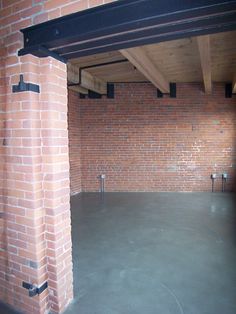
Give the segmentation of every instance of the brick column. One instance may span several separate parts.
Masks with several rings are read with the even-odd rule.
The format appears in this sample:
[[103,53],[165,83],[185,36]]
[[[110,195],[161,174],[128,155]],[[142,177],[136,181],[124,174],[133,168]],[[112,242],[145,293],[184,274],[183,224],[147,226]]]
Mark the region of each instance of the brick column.
[[66,306],[73,296],[72,285],[72,265],[71,242],[70,200],[69,177],[68,136],[67,125],[67,86],[66,65],[54,59],[41,59],[40,66],[40,75],[42,91],[40,101],[42,130],[41,128],[42,144],[43,185],[44,193],[44,206],[46,213],[45,219],[46,225],[47,259],[47,265],[49,280],[51,310],[56,312],[61,312]]
[[48,291],[46,291],[39,296],[33,298],[29,298],[27,290],[22,287],[22,281],[33,284],[40,285],[47,280],[47,276],[45,230],[45,210],[43,204],[42,165],[41,146],[41,113],[39,109],[39,94],[31,92],[12,93],[12,85],[19,83],[19,74],[23,72],[25,81],[31,82],[39,84],[39,78],[37,74],[39,67],[39,60],[31,56],[22,58],[6,58],[7,61],[5,65],[6,77],[9,77],[9,81],[6,86],[6,93],[3,117],[4,135],[3,143],[4,155],[4,176],[3,189],[5,229],[5,243],[7,252],[5,263],[5,282],[4,286],[6,295],[5,301],[17,308],[22,309],[27,313],[44,313],[48,307]]
[[[3,129],[1,136],[1,155],[3,180],[1,180],[1,204],[4,217],[4,246],[1,251],[0,286],[2,300],[25,313],[45,313],[49,310],[56,313],[62,312],[73,296],[72,291],[72,268],[69,197],[69,171],[68,150],[67,117],[66,65],[49,58],[42,60],[32,56],[19,57],[5,59],[5,75],[10,78],[5,84],[4,100],[2,106],[1,118]],[[12,93],[12,85],[19,83],[19,73],[24,74],[24,81],[40,85],[41,94],[30,92]],[[28,291],[22,287],[22,281],[40,286],[47,280],[49,287],[40,296],[29,297]]]

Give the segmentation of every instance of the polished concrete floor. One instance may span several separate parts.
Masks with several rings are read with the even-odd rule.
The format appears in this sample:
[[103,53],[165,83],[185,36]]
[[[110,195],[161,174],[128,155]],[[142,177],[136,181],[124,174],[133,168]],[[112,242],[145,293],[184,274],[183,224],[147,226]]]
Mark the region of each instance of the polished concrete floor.
[[91,193],[84,193],[71,199],[72,211],[73,254],[74,268],[74,286],[75,298],[65,314],[236,314],[236,200],[232,194],[184,193],[106,193],[102,199],[101,194]]
[[[71,198],[73,245],[74,279],[74,289],[75,297],[65,314],[236,314],[236,200],[232,194],[184,193],[107,193],[102,198],[100,194],[92,193],[84,193]],[[0,313],[11,313],[6,310],[0,308]]]

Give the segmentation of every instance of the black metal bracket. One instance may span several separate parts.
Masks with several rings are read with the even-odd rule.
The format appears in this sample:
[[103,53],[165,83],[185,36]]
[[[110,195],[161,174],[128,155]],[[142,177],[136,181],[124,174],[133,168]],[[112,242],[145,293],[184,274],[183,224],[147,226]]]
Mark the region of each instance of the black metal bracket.
[[114,85],[115,84],[108,83],[107,86],[107,98],[110,99],[114,99],[115,94]]
[[23,77],[22,73],[20,76],[20,80],[18,84],[19,85],[13,85],[12,88],[12,92],[15,93],[27,91],[31,91],[33,92],[40,93],[40,90],[39,85],[31,83],[25,83]]
[[158,88],[157,91],[157,98],[163,98],[163,95],[169,95],[171,99],[172,98],[176,98],[176,83],[171,83],[169,84],[170,88],[170,93],[162,93]]
[[101,94],[91,90],[88,90],[88,98],[93,99],[98,99],[102,98],[102,95]]
[[[88,95],[82,93],[78,94],[80,95],[80,99],[84,99],[86,98],[93,99],[100,99],[102,98],[102,94],[100,94],[91,90],[88,90]],[[114,99],[115,92],[114,89],[114,84],[110,83],[107,83],[107,94],[104,96],[107,96],[108,99]]]
[[85,99],[86,98],[86,94],[79,93],[80,100],[81,99]]
[[232,98],[232,95],[235,95],[235,93],[233,93],[233,88],[232,83],[226,83],[225,86],[225,98]]
[[163,94],[164,95],[158,88],[157,90],[157,98],[163,98]]
[[22,285],[22,287],[28,290],[29,290],[29,296],[31,297],[35,297],[33,296],[41,294],[44,290],[46,290],[48,286],[48,282],[46,282],[42,285],[39,287],[38,287],[35,285],[29,283],[23,282]]

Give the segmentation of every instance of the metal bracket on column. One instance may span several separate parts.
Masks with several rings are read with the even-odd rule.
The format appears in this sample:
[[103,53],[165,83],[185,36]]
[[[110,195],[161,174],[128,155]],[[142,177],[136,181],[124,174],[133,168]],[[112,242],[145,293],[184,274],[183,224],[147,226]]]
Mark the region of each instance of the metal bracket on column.
[[176,83],[171,83],[169,84],[170,88],[170,93],[162,93],[158,88],[157,91],[157,98],[163,98],[163,95],[169,95],[171,99],[172,98],[176,98]]
[[12,92],[15,93],[27,91],[31,91],[33,92],[40,93],[40,90],[39,85],[31,83],[25,83],[23,77],[22,73],[20,76],[20,80],[18,84],[19,85],[13,85],[12,88]]
[[36,295],[38,295],[42,293],[48,286],[48,282],[46,282],[42,285],[39,287],[38,287],[35,285],[29,283],[23,282],[21,286],[28,290],[29,290],[29,296],[32,297]]

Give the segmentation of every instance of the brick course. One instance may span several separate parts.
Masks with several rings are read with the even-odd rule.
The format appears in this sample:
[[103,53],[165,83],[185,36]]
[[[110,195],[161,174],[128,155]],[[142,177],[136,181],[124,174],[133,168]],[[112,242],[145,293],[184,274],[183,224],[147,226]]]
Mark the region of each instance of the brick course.
[[[228,173],[230,177],[227,186],[228,191],[233,190],[235,178],[236,161],[235,135],[236,111],[236,98],[228,99],[224,98],[224,84],[214,84],[213,96],[206,96],[203,92],[203,87],[201,83],[177,84],[177,99],[172,99],[166,96],[162,99],[156,97],[156,89],[150,84],[115,84],[115,100],[104,98],[100,100],[86,99],[77,99],[77,105],[80,109],[77,118],[77,124],[75,122],[76,114],[73,118],[73,124],[69,132],[71,141],[75,141],[74,125],[81,125],[81,156],[75,153],[71,165],[71,174],[77,172],[75,159],[77,155],[77,163],[82,169],[82,191],[99,191],[98,175],[106,173],[106,191],[211,191],[211,185],[210,174],[216,172],[219,176],[224,172]],[[221,191],[221,177],[216,180],[216,190]],[[75,182],[72,174],[71,181],[72,190]],[[73,146],[71,150],[73,155]]]

